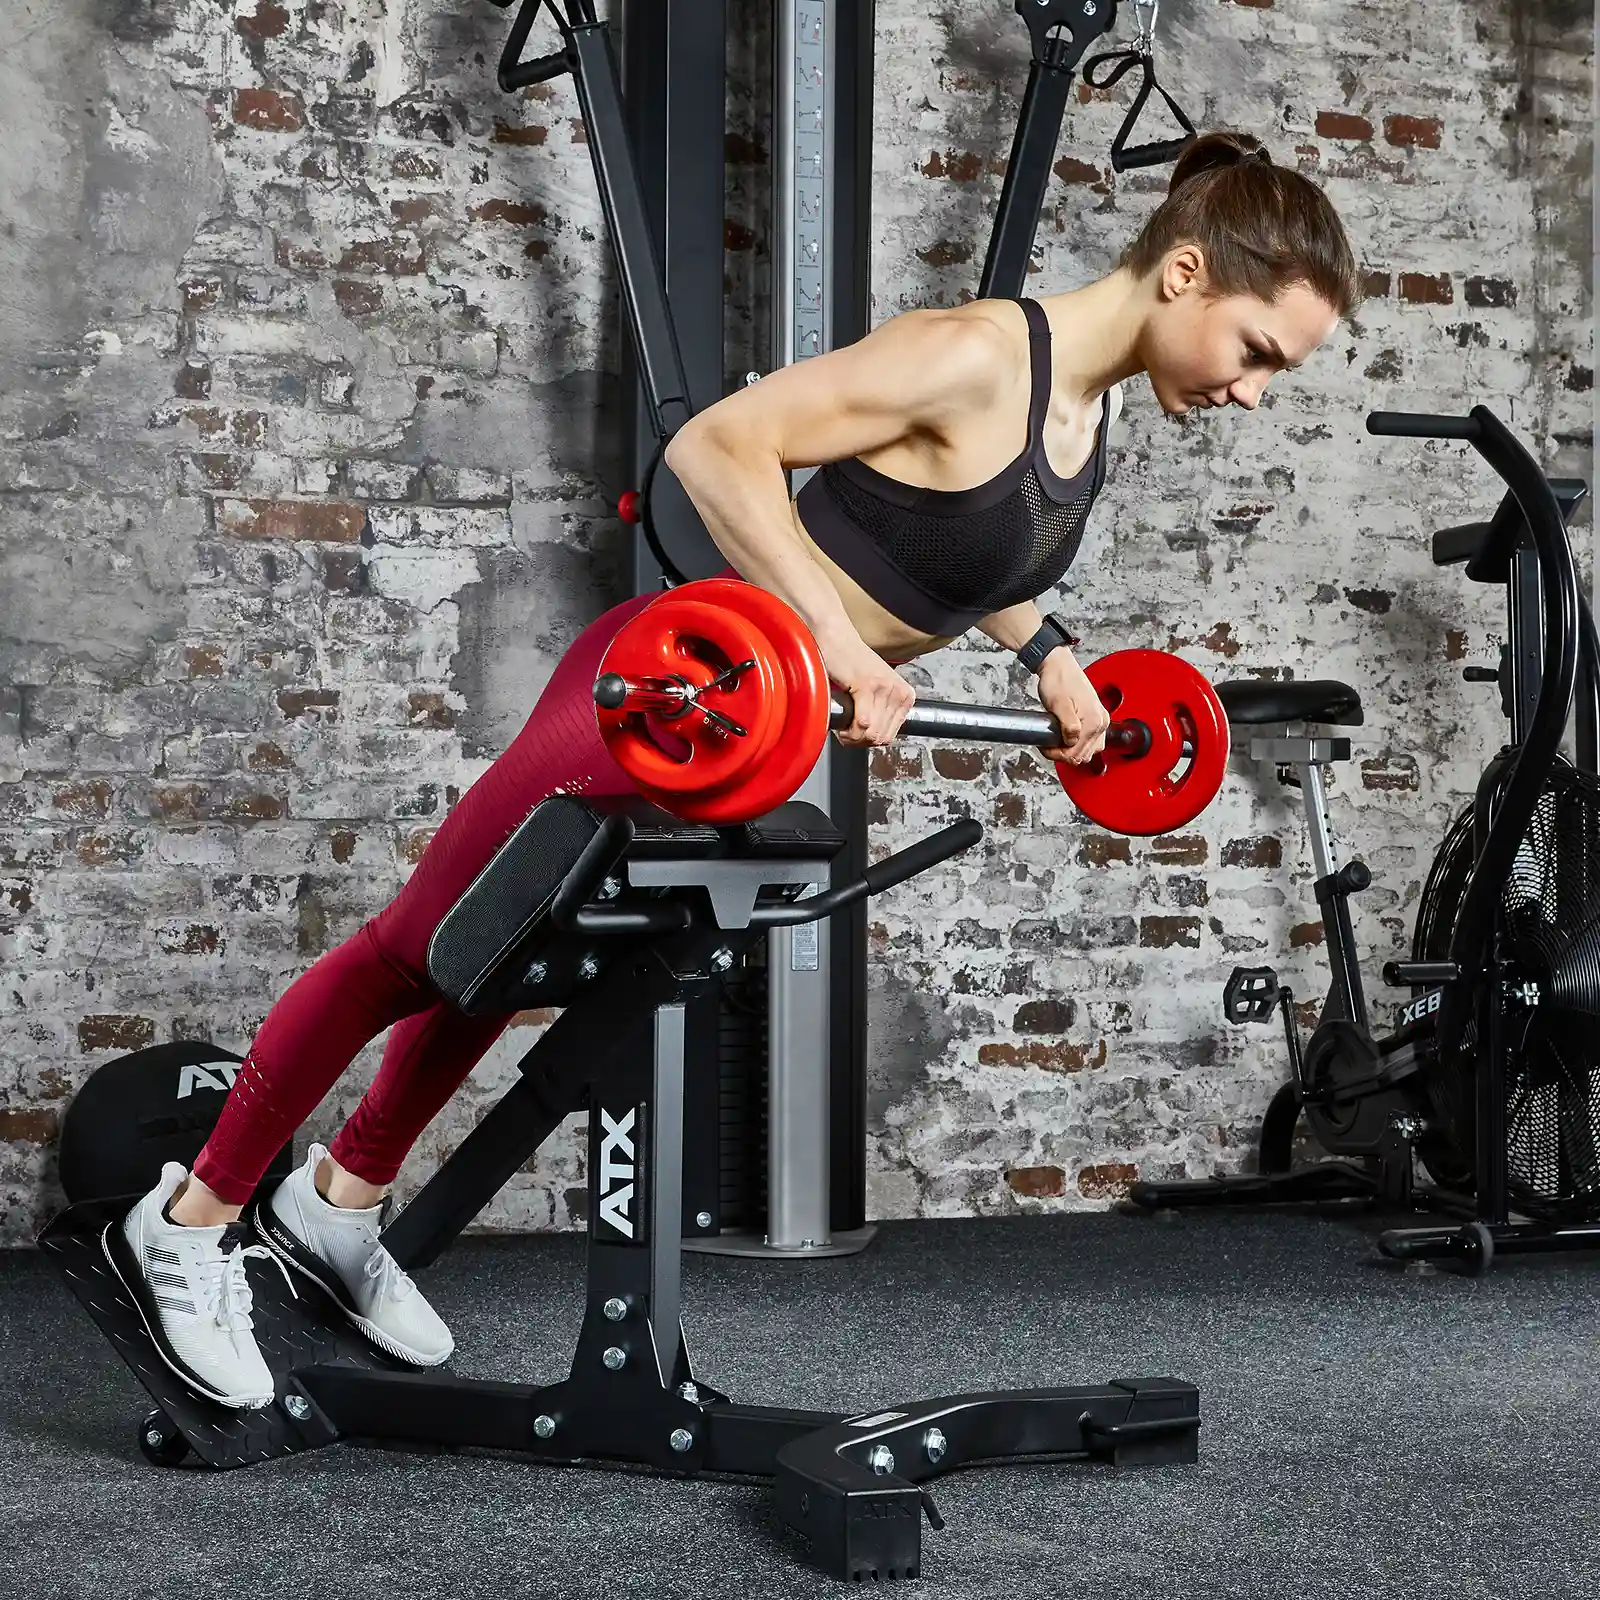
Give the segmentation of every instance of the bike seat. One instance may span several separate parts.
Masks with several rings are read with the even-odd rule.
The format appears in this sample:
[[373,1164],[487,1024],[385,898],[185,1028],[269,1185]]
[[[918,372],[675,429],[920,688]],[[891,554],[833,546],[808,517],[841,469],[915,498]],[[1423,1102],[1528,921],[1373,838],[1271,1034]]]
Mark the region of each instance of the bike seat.
[[1232,723],[1247,725],[1301,722],[1359,726],[1364,720],[1358,692],[1348,684],[1332,680],[1290,681],[1264,680],[1238,680],[1214,685]]

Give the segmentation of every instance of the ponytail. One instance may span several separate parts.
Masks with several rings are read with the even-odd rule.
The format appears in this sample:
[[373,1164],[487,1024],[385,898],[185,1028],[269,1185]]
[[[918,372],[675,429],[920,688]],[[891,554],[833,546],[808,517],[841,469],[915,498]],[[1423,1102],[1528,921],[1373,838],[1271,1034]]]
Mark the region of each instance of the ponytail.
[[1272,303],[1294,284],[1303,282],[1342,317],[1351,314],[1365,295],[1344,227],[1322,188],[1298,172],[1275,164],[1259,140],[1250,134],[1221,131],[1200,136],[1178,159],[1166,197],[1118,262],[1142,277],[1155,270],[1172,248],[1191,242],[1204,252],[1209,293],[1217,297],[1244,294]]

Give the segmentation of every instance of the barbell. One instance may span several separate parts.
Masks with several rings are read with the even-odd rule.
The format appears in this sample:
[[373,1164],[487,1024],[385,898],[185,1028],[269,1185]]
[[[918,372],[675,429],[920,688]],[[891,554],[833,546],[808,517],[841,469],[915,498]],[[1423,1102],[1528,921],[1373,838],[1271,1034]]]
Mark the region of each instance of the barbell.
[[[683,818],[726,825],[752,820],[790,799],[816,765],[829,729],[849,726],[854,716],[849,695],[830,687],[819,648],[803,620],[777,596],[740,580],[719,578],[687,583],[662,595],[624,624],[607,648],[594,689],[598,726],[609,751],[646,799]],[[1151,835],[1183,826],[1208,805],[1223,781],[1229,737],[1226,713],[1213,687],[1195,667],[1166,652],[1133,648],[1091,662],[1085,673],[1113,718],[1102,753],[1083,766],[1055,763],[1063,787],[1081,812],[1102,827],[1129,834]],[[1068,743],[1050,713],[918,700],[901,726],[900,735],[1050,748]]]

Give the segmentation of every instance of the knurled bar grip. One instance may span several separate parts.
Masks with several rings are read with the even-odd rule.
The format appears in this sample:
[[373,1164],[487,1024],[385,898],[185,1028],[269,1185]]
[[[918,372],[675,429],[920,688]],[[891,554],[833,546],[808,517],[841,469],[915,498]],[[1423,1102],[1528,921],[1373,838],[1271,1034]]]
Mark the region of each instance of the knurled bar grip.
[[[947,738],[964,742],[990,742],[1050,748],[1068,745],[1057,720],[1047,712],[975,706],[948,702],[917,700],[899,729],[902,736]],[[1153,739],[1148,725],[1136,718],[1112,722],[1105,740],[1105,748],[1137,757],[1149,751]],[[848,694],[835,689],[831,700],[830,726],[835,729],[849,727],[854,720],[854,702]],[[1185,741],[1184,754],[1193,754],[1190,745]]]

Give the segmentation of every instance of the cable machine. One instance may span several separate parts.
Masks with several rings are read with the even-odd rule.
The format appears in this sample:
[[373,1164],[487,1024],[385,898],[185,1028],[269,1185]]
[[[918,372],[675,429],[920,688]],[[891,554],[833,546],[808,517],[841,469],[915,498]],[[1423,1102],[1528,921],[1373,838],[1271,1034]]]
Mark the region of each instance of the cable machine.
[[[667,442],[691,415],[720,398],[724,388],[724,277],[727,0],[621,0],[621,74],[592,0],[522,0],[499,69],[505,91],[570,73],[577,89],[629,327],[627,461],[635,488],[622,496],[618,512],[636,528],[629,573],[634,593],[714,574],[726,565],[662,457]],[[806,1256],[855,1252],[873,1236],[865,1221],[866,912],[859,906],[830,920],[774,929],[734,979],[687,1008],[686,1049],[716,1055],[718,1075],[698,1075],[703,1101],[687,1108],[684,1202],[684,1248],[745,1255]],[[774,0],[771,370],[858,340],[868,329],[874,0]],[[1033,43],[1032,65],[979,289],[981,296],[1021,294],[1073,78],[1090,46],[1115,26],[1118,0],[1015,0]],[[1152,43],[1158,0],[1137,0],[1139,32],[1132,47],[1093,58],[1107,88],[1138,67],[1144,82],[1112,152],[1117,171],[1174,160],[1193,136],[1192,125],[1155,78]],[[826,810],[847,840],[834,869],[846,880],[866,869],[866,756],[831,745],[797,796]],[[1181,139],[1127,147],[1152,88],[1161,93],[1186,131]],[[525,61],[521,54],[542,11],[560,31],[563,49]]]

